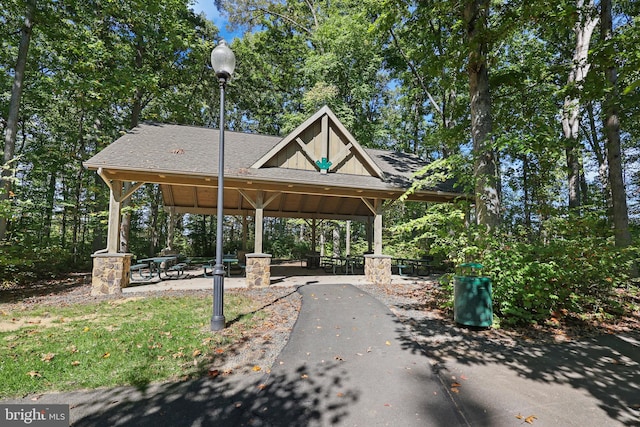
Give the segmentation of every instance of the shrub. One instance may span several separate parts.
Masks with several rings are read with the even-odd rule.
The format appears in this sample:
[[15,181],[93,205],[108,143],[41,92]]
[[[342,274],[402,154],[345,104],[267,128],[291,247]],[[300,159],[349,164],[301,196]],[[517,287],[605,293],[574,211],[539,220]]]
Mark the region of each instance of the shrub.
[[560,313],[590,314],[605,313],[619,314],[620,309],[615,298],[615,288],[628,283],[631,264],[638,256],[635,248],[620,250],[614,246],[610,231],[596,218],[556,218],[546,222],[538,238],[525,238],[521,236],[507,235],[495,238],[476,230],[468,235],[474,237],[463,246],[455,248],[455,261],[468,260],[471,253],[474,261],[483,264],[482,274],[492,278],[494,313],[499,317],[502,324],[516,324],[540,322]]
[[30,247],[14,244],[3,244],[0,248],[3,254],[0,258],[0,282],[5,283],[9,283],[22,284],[37,280],[57,277],[64,273],[70,272],[73,268],[72,258],[69,252],[60,248],[54,247]]

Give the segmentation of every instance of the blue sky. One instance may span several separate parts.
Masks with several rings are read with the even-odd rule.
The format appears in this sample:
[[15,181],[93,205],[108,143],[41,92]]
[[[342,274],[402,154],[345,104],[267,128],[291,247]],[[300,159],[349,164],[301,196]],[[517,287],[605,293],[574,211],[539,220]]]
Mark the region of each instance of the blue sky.
[[214,22],[215,25],[219,28],[221,36],[230,43],[234,37],[241,37],[241,33],[237,32],[230,33],[226,28],[227,23],[226,19],[214,5],[214,0],[196,0],[193,6],[194,11],[197,13],[204,12],[208,19]]

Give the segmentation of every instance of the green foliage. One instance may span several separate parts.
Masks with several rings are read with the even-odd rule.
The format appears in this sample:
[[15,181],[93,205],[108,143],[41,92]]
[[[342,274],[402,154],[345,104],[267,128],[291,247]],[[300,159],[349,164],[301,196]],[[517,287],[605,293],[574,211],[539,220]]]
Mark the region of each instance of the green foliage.
[[470,242],[473,241],[470,230],[466,227],[465,214],[468,210],[468,204],[464,202],[445,204],[434,204],[428,207],[425,213],[419,217],[402,222],[394,228],[394,232],[399,232],[406,239],[406,244],[415,248],[415,252],[411,256],[419,256],[418,252],[427,252],[442,262],[456,265],[475,257],[479,251],[478,247]]
[[306,242],[297,241],[294,236],[290,235],[282,235],[275,238],[269,239],[263,242],[265,252],[271,254],[274,258],[287,259],[300,259],[302,256],[310,251],[309,244]]
[[[613,239],[603,220],[595,216],[556,218],[545,222],[542,235],[533,239],[511,234],[497,237],[490,237],[478,230],[461,235],[456,239],[444,239],[434,247],[448,246],[450,259],[457,264],[462,260],[473,260],[483,264],[482,274],[492,279],[494,312],[500,319],[502,324],[516,324],[541,322],[559,313],[569,313],[584,315],[603,313],[620,314],[620,308],[614,297],[615,288],[628,283],[631,264],[638,257],[636,248],[617,249],[614,245]],[[445,276],[442,283],[449,283],[451,276]]]
[[0,251],[3,255],[0,259],[0,284],[23,284],[32,281],[42,279],[50,279],[72,271],[76,267],[73,263],[71,254],[67,251],[58,247],[36,246],[38,245],[26,246],[18,244],[7,243],[0,245]]

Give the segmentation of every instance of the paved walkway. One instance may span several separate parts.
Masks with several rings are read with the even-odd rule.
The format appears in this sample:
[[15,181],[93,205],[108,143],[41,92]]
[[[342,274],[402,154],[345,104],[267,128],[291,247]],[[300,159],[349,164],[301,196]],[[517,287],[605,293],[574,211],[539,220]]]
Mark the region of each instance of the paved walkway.
[[452,326],[444,328],[426,319],[413,325],[413,332],[400,322],[381,302],[351,284],[308,284],[299,288],[303,296],[302,309],[289,341],[269,374],[238,375],[178,383],[155,385],[142,392],[129,388],[45,395],[37,403],[66,403],[71,405],[71,418],[75,426],[395,426],[401,427],[424,426],[627,426],[640,425],[640,335],[609,336],[558,345],[506,346],[485,341],[481,336]]

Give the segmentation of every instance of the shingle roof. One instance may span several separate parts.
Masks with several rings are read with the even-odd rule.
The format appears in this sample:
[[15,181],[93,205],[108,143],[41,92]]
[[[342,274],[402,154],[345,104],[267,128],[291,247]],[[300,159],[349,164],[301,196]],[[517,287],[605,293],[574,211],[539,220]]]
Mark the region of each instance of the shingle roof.
[[[145,123],[131,130],[84,163],[85,167],[95,170],[102,168],[163,173],[185,174],[216,177],[218,172],[218,157],[219,135],[218,129],[178,125]],[[225,131],[225,177],[261,178],[286,182],[301,182],[320,185],[328,184],[343,186],[377,188],[383,190],[393,190],[407,189],[411,183],[414,173],[427,164],[416,156],[406,153],[363,148],[386,175],[384,180],[373,177],[334,173],[324,174],[301,170],[282,168],[271,168],[251,169],[251,165],[282,140],[282,137]],[[450,182],[441,185],[436,191],[456,193]]]
[[[283,137],[225,131],[225,212],[239,212],[251,209],[251,200],[260,190],[279,196],[279,202],[271,205],[265,214],[288,216],[336,215],[342,217],[371,215],[371,210],[362,199],[396,199],[411,185],[413,174],[424,166],[425,162],[411,154],[357,147],[366,153],[367,162],[375,162],[376,170],[382,171],[383,177],[361,174],[335,173],[321,173],[317,170],[307,170],[284,167],[251,167],[283,141]],[[216,201],[211,189],[217,186],[219,137],[219,129],[166,124],[144,123],[128,132],[84,163],[87,168],[101,171],[103,178],[122,181],[158,183],[162,185],[164,204],[188,211],[214,208]],[[461,195],[454,191],[451,183],[447,182],[435,188],[419,191],[409,199],[428,201],[447,201]],[[328,203],[329,198],[340,199]]]

